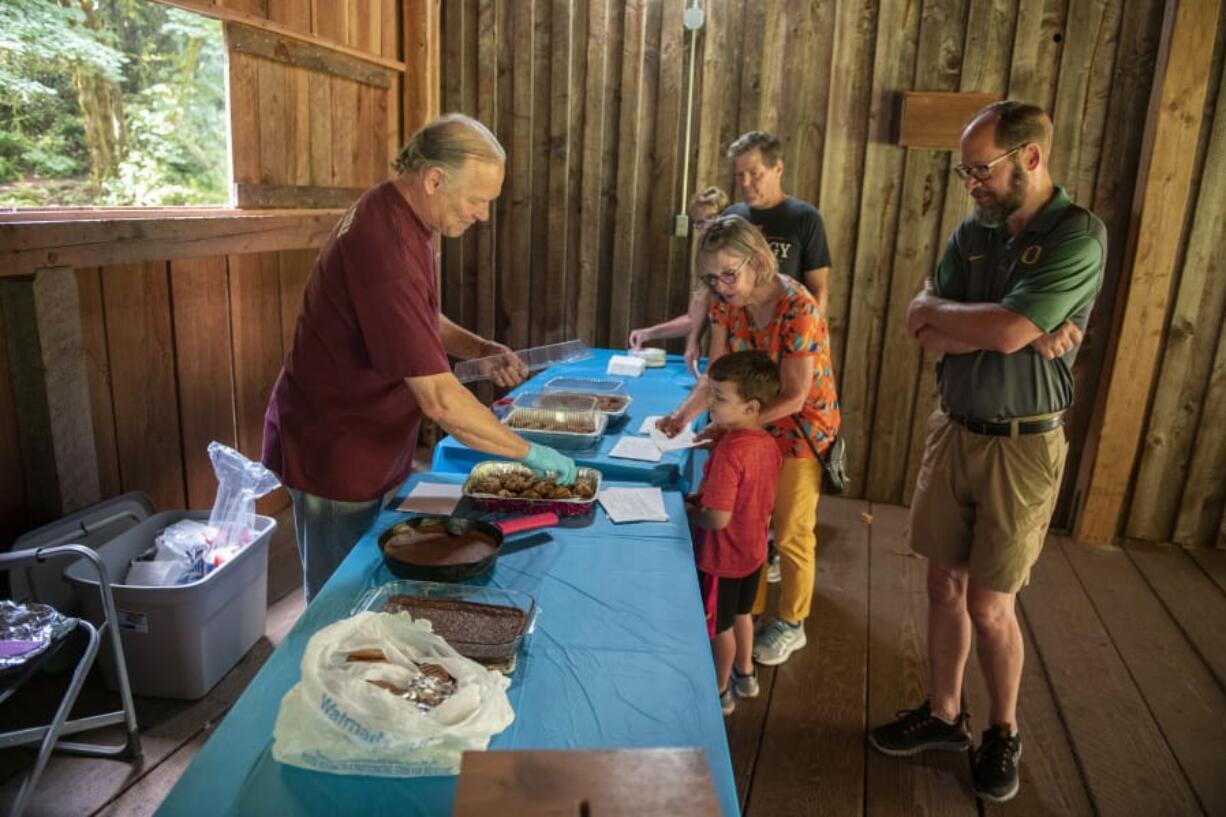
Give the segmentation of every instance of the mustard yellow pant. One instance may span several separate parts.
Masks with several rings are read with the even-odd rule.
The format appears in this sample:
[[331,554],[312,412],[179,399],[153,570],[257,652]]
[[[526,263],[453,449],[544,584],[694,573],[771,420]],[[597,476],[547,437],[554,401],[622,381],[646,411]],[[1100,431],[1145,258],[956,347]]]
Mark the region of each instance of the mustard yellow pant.
[[[787,457],[783,460],[772,518],[776,546],[781,558],[781,578],[777,616],[790,622],[804,621],[810,613],[815,579],[816,543],[816,512],[820,496],[821,478],[820,464],[817,460]],[[755,616],[765,611],[767,570],[760,573],[760,581],[753,609]]]

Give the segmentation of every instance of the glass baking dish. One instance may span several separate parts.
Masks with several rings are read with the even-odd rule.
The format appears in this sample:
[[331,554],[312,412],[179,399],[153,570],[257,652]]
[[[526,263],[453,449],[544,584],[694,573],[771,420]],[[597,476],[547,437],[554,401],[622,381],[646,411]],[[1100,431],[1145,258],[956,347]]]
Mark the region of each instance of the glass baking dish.
[[[413,599],[406,611],[415,618],[431,620],[434,632],[442,636],[457,652],[486,666],[506,673],[513,672],[517,652],[524,639],[533,633],[539,609],[533,596],[523,592],[489,586],[474,586],[411,580],[395,580],[372,588],[362,595],[350,611],[351,615],[366,611],[381,612],[385,606],[401,597]],[[431,618],[431,607],[447,618]]]

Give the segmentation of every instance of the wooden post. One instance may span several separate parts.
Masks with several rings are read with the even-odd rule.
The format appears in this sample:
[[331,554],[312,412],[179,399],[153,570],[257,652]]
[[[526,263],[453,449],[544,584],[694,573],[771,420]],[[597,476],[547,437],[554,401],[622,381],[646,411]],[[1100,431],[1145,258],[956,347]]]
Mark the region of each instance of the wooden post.
[[1084,488],[1084,500],[1074,528],[1077,540],[1103,545],[1112,542],[1119,528],[1146,414],[1144,410],[1152,387],[1172,281],[1188,211],[1199,136],[1201,130],[1219,12],[1219,2],[1181,2],[1168,5],[1150,105],[1134,204],[1134,228],[1129,238],[1126,260],[1131,258],[1128,290],[1116,311],[1115,347],[1109,355],[1110,371],[1101,384],[1079,482]]
[[41,269],[32,275],[0,278],[0,299],[3,305],[12,387],[31,523],[41,523],[97,502],[100,496],[99,479],[82,336],[76,278],[71,267]]
[[404,0],[404,14],[405,68],[402,145],[418,128],[440,114],[440,65],[441,43],[439,0]]

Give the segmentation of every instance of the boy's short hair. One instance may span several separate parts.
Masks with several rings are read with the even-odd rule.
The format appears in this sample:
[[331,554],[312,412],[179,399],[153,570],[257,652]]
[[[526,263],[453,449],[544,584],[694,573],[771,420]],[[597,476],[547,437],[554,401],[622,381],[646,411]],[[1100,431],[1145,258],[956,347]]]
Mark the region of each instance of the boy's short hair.
[[714,382],[730,382],[735,383],[738,395],[743,401],[758,401],[760,409],[764,409],[778,398],[780,390],[780,375],[778,367],[768,354],[757,350],[747,350],[727,354],[719,358],[710,367],[706,375]]
[[729,201],[727,194],[717,186],[710,186],[694,194],[690,200],[687,209],[687,213],[691,213],[697,208],[702,207],[713,208],[717,214],[727,208]]

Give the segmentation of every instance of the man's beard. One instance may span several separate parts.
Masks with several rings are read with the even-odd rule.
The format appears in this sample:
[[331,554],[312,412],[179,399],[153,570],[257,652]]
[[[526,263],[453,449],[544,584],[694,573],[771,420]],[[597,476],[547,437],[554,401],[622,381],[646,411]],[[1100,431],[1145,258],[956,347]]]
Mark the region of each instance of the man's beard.
[[998,227],[1005,223],[1008,217],[1020,208],[1023,202],[1027,185],[1027,179],[1020,165],[1014,161],[1007,192],[982,202],[975,200],[975,214],[978,221],[986,227]]

